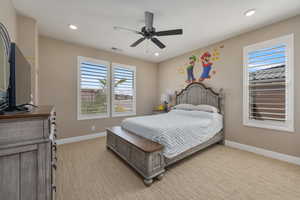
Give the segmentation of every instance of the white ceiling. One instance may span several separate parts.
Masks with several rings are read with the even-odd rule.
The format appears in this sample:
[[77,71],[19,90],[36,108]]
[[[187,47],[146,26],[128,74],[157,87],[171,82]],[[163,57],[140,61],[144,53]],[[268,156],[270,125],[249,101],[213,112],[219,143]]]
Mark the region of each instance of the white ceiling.
[[[294,16],[300,13],[300,0],[184,0],[93,0],[13,0],[16,8],[20,14],[34,18],[38,21],[40,34],[67,41],[81,44],[105,50],[111,51],[112,46],[124,50],[120,53],[154,62],[159,62],[184,53],[228,38],[250,30]],[[150,42],[144,42],[136,48],[131,48],[129,45],[141,37],[130,32],[118,31],[113,30],[113,26],[121,26],[139,30],[144,24],[144,11],[150,11],[154,13],[154,26],[157,30],[161,30],[183,28],[183,36],[174,36],[160,37],[161,41],[167,46],[164,50],[160,50]],[[257,9],[257,13],[251,17],[244,17],[243,12],[253,8]],[[75,24],[80,28],[76,31],[73,31],[68,28],[68,24]],[[161,52],[159,57],[154,57],[154,52]]]

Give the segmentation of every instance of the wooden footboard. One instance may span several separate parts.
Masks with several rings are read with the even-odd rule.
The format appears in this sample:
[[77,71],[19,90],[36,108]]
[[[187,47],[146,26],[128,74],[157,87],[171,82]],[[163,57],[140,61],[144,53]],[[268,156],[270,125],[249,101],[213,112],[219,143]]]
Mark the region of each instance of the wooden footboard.
[[154,177],[161,179],[165,170],[165,164],[163,154],[162,155],[163,146],[159,144],[143,138],[132,133],[128,132],[120,127],[114,127],[107,130],[107,147],[113,151],[123,159],[127,163],[132,167],[141,175],[144,177],[144,182],[147,186],[151,185]]

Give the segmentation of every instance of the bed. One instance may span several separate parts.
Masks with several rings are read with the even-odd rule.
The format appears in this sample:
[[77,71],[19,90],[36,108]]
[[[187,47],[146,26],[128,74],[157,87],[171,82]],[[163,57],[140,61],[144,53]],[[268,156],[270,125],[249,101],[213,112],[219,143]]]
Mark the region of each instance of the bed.
[[216,143],[223,143],[224,139],[224,94],[222,88],[218,93],[212,89],[207,87],[202,83],[195,82],[190,84],[183,90],[175,94],[175,105],[187,104],[198,105],[203,104],[212,106],[218,109],[218,113],[211,113],[200,111],[189,111],[177,109],[173,110],[165,114],[128,118],[123,121],[121,127],[114,127],[107,130],[107,147],[112,150],[136,170],[140,174],[144,177],[144,183],[148,186],[152,184],[154,178],[161,179],[165,171],[166,167],[198,151]]

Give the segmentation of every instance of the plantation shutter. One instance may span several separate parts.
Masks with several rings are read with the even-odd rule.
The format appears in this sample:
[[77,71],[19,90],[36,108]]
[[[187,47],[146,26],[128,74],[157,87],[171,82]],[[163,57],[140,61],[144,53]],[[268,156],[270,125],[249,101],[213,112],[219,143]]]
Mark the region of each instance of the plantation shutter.
[[294,132],[294,73],[294,34],[284,36],[244,47],[244,58],[243,111],[243,124],[247,126],[272,129],[284,131]]
[[108,65],[106,62],[100,63],[102,62],[96,62],[85,60],[83,60],[80,64],[80,115],[84,117],[85,115],[88,119],[89,116],[108,116],[109,109],[108,96],[109,98],[108,87]]
[[249,111],[249,118],[257,120],[267,120],[284,121],[287,119],[286,114],[286,51],[286,45],[278,45],[270,48],[264,49],[259,50],[248,53],[249,90]]
[[135,114],[136,108],[135,102],[136,96],[135,80],[136,74],[135,68],[130,66],[125,66],[117,64],[113,64],[112,75],[112,109],[113,116],[126,115]]

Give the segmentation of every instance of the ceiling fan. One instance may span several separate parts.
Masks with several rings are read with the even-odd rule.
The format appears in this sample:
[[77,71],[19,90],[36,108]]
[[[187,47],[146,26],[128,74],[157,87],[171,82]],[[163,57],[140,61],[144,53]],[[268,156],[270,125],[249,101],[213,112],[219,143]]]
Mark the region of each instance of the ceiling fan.
[[142,37],[132,44],[131,43],[131,47],[135,47],[145,40],[146,39],[150,40],[154,43],[160,48],[162,49],[166,47],[157,37],[162,36],[179,35],[183,34],[183,30],[181,29],[168,30],[164,31],[159,31],[157,32],[155,28],[153,26],[153,20],[154,16],[153,13],[146,11],[145,14],[145,25],[146,26],[142,27],[141,31],[138,31],[127,28],[115,26],[114,29],[117,30],[123,30],[133,32],[133,33],[141,35]]

